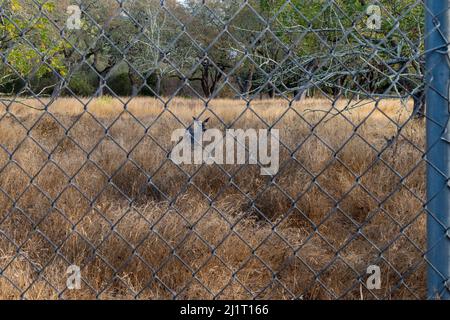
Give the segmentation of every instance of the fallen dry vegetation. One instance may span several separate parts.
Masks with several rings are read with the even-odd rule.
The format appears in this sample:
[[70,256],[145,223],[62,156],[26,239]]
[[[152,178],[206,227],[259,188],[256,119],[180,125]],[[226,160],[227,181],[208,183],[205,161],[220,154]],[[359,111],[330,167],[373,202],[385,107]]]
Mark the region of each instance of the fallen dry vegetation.
[[[425,164],[422,158],[424,142],[424,124],[419,120],[407,121],[411,109],[393,100],[382,101],[376,109],[373,103],[361,100],[358,106],[334,116],[325,112],[331,108],[330,102],[323,99],[311,99],[288,106],[286,100],[255,100],[247,110],[245,101],[212,100],[202,117],[212,116],[210,127],[265,128],[265,122],[279,129],[282,143],[280,172],[273,180],[260,176],[256,166],[201,166],[183,166],[181,170],[167,159],[172,130],[189,124],[193,115],[199,115],[205,108],[201,101],[177,98],[166,104],[150,98],[138,98],[131,101],[108,98],[81,101],[61,98],[42,111],[14,104],[8,110],[2,105],[0,125],[0,271],[0,298],[54,299],[58,298],[151,299],[183,298],[190,299],[244,299],[251,298],[290,299],[296,297],[307,299],[371,299],[376,298],[403,299],[425,297],[425,262],[422,257],[425,244],[425,215],[422,209],[425,190]],[[364,286],[367,266],[377,264],[382,269],[382,289],[369,292]],[[66,291],[66,269],[71,264],[82,266],[82,290]],[[45,106],[46,101],[29,100],[24,102],[38,109]],[[333,114],[344,107],[345,101],[335,104]],[[389,142],[396,133],[401,126],[401,135]]]

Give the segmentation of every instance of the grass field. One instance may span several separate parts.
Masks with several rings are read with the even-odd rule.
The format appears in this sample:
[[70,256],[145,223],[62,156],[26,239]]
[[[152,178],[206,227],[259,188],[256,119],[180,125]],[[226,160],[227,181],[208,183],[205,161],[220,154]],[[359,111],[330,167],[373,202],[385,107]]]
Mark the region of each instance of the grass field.
[[[150,299],[184,298],[189,299],[245,299],[250,298],[289,299],[295,296],[307,299],[371,299],[378,297],[393,299],[425,298],[425,262],[422,256],[425,244],[425,214],[422,209],[425,195],[424,124],[421,120],[407,121],[412,108],[394,100],[384,100],[376,107],[367,101],[354,102],[350,109],[342,111],[348,102],[340,101],[334,105],[323,99],[310,99],[290,105],[284,100],[260,100],[252,102],[249,109],[244,101],[212,100],[201,118],[211,117],[210,128],[265,128],[268,123],[281,131],[280,171],[274,180],[261,176],[257,166],[183,166],[181,170],[167,159],[167,153],[174,144],[169,140],[173,130],[190,124],[192,117],[204,112],[204,102],[179,98],[165,104],[150,98],[137,98],[128,103],[111,98],[78,101],[61,97],[45,110],[39,110],[49,101],[23,100],[35,110],[17,103],[0,109],[0,268],[0,299],[26,298],[39,299],[67,298]],[[370,292],[360,283],[365,283],[367,266],[380,265],[382,273],[382,289]],[[66,291],[66,268],[73,263],[79,265],[84,282],[81,290]],[[402,134],[390,142],[400,126]],[[147,183],[150,176],[155,186]]]

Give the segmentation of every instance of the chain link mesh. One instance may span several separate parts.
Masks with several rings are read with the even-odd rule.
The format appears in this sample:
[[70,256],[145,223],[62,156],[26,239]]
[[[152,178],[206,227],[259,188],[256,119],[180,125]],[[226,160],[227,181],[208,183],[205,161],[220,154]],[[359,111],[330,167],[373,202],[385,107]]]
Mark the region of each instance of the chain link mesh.
[[[426,271],[429,266],[426,232],[426,169],[427,165],[425,91],[425,15],[430,12],[422,0],[358,1],[319,0],[227,1],[195,1],[113,0],[89,1],[1,0],[0,11],[0,298],[7,299],[349,299],[426,299]],[[173,130],[192,127],[193,118],[208,122],[207,128],[280,130],[280,160],[278,173],[262,177],[259,164],[176,165],[169,156],[175,144],[171,139]],[[78,266],[81,283],[73,291],[68,284],[71,266]],[[379,267],[381,283],[378,288],[371,287],[369,268]],[[435,29],[443,27],[436,18]]]

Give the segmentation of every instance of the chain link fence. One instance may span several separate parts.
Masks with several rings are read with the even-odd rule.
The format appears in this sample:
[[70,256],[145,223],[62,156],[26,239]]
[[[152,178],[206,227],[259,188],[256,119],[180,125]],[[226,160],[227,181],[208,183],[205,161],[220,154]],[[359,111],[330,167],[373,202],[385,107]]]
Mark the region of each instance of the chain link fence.
[[[449,2],[413,0],[368,1],[312,0],[211,1],[141,0],[0,0],[0,299],[406,299],[449,298],[449,212],[447,123],[449,116]],[[172,157],[178,147],[180,159]]]

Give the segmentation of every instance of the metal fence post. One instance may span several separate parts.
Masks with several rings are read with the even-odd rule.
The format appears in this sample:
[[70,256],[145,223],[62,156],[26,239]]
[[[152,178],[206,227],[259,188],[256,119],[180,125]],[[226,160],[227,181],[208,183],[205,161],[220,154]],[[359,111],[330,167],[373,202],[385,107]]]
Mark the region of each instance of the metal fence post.
[[427,189],[428,203],[427,207],[428,217],[428,251],[427,255],[428,263],[428,299],[450,299],[450,169],[450,125],[449,118],[450,114],[449,95],[450,73],[450,64],[448,52],[450,5],[450,0],[428,0],[425,2],[426,8],[426,69],[427,103],[428,108],[427,115]]

